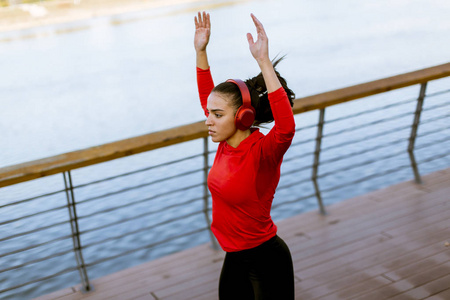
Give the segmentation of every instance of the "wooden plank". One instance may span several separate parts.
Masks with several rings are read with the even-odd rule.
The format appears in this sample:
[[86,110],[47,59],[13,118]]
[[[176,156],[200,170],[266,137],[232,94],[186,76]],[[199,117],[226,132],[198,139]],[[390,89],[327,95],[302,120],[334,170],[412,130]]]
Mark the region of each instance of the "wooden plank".
[[[422,233],[414,233],[410,235],[395,239],[388,239],[382,240],[378,243],[366,248],[360,249],[342,256],[335,260],[327,261],[321,264],[312,266],[305,269],[301,269],[296,272],[296,275],[303,280],[308,278],[322,276],[323,278],[338,277],[348,274],[348,270],[360,270],[378,264],[382,261],[398,256],[398,252],[405,252],[414,251],[432,243],[441,242],[443,236],[449,230],[442,230],[434,233],[427,231],[425,236],[421,236]],[[295,261],[295,266],[299,265]]]
[[[412,198],[410,205],[406,205],[397,199],[391,196],[392,201],[388,203],[384,202],[381,204],[373,201],[374,197],[360,196],[356,198],[345,201],[346,205],[342,207],[341,203],[334,204],[327,208],[329,212],[327,216],[316,215],[313,213],[294,217],[286,224],[280,221],[280,235],[284,237],[299,236],[304,236],[313,241],[302,243],[298,243],[299,246],[318,246],[314,242],[315,238],[319,238],[318,233],[322,234],[330,234],[328,231],[332,232],[332,238],[343,240],[349,238],[346,233],[341,233],[340,228],[345,227],[350,229],[352,224],[359,229],[366,227],[372,227],[374,226],[366,223],[367,219],[376,219],[387,216],[393,212],[400,214],[406,214],[402,209],[406,206],[408,209],[413,202],[417,202],[411,193],[406,193],[402,191],[400,194],[408,198]],[[426,194],[426,192],[414,189],[414,193]]]
[[450,286],[449,288],[436,294],[426,298],[424,299],[428,300],[446,300],[450,299]]
[[[427,277],[429,273],[436,275],[436,270],[442,269],[442,265],[449,262],[449,258],[446,254],[441,252],[441,253],[420,261],[420,263],[410,262],[410,266],[414,266],[417,268],[412,270],[409,266],[398,271],[406,270],[409,272],[404,272],[401,277],[393,278],[389,276],[395,273],[394,271],[389,273],[379,273],[380,269],[378,269],[377,275],[371,270],[369,269],[358,272],[348,278],[347,277],[347,282],[343,283],[343,279],[339,279],[338,281],[333,281],[333,285],[337,287],[337,289],[348,289],[347,293],[353,284],[350,280],[354,279],[356,283],[362,280],[357,277],[368,278],[373,278],[379,275],[391,281],[387,284],[378,288],[378,289],[362,293],[354,299],[364,300],[369,299],[375,300],[388,298],[413,288],[419,284],[418,280],[423,280],[427,278],[431,281],[433,277]],[[352,292],[352,296],[356,296],[356,293]],[[438,279],[441,275],[437,275]]]
[[383,274],[394,281],[399,281],[410,276],[414,274],[420,273],[432,268],[439,268],[442,264],[450,262],[450,257],[448,252],[447,254],[442,246],[443,251],[437,254],[422,260],[414,261],[407,265],[396,269],[392,268],[390,271]]
[[146,295],[150,289],[158,298],[163,299],[167,297],[172,299],[171,295],[179,293],[185,295],[197,291],[197,288],[203,284],[208,283],[212,283],[216,287],[222,264],[220,262],[215,264],[209,264],[207,268],[193,269],[187,274],[180,273],[174,279],[159,283],[155,282],[152,282],[150,278],[145,278],[140,281],[140,283],[135,285],[123,292],[107,298],[113,300],[119,300],[124,298],[124,296],[133,298],[134,297],[141,297]]
[[[183,279],[184,275],[188,277],[193,275],[186,271],[196,272],[197,270],[211,265],[211,262],[220,264],[223,259],[223,252],[213,250],[207,245],[203,245],[180,252],[146,263],[94,280],[94,286],[95,290],[105,296],[114,296],[133,289],[136,282],[136,278],[144,278],[153,285],[160,286],[170,281],[171,278]],[[53,299],[53,294],[37,298],[41,300],[48,299]],[[85,295],[85,299],[91,299],[96,293],[90,293]],[[79,291],[79,285],[72,288]],[[112,285],[115,289],[109,290]]]
[[[210,273],[220,269],[223,259],[223,252],[210,249],[206,244],[189,250],[190,255],[186,255],[179,257],[170,256],[162,263],[158,260],[144,264],[145,268],[139,265],[139,269],[133,268],[116,273],[114,279],[108,278],[105,280],[98,280],[94,286],[96,290],[102,292],[101,296],[110,299],[120,299],[125,296],[138,296],[148,294],[148,290],[155,292],[155,290],[178,285],[189,280],[194,276],[198,276],[204,273]],[[113,285],[115,289],[108,290]],[[91,299],[90,295],[84,299]],[[138,288],[144,288],[144,292]],[[181,265],[180,261],[184,262]]]
[[[382,276],[376,277],[370,277],[365,280],[346,289],[337,291],[333,291],[319,298],[322,300],[344,299],[346,300],[357,295],[365,293],[365,292],[373,290],[385,285],[391,283],[391,281]],[[358,274],[361,276],[363,274]]]
[[214,272],[203,275],[192,277],[191,280],[176,285],[162,290],[156,290],[155,293],[159,298],[164,299],[196,299],[196,296],[203,293],[206,288],[206,291],[217,290],[220,273],[221,265]]
[[[388,298],[392,300],[409,299],[423,299],[432,295],[446,290],[449,288],[450,278],[450,274],[449,270],[450,264],[448,264],[444,267],[448,268],[442,272],[442,267],[434,269],[434,270],[418,276],[410,279],[419,280],[422,282],[426,282],[425,284],[417,283],[404,280],[398,283],[393,283],[397,292],[400,292],[395,296]],[[445,276],[441,276],[446,270],[447,272]],[[407,285],[411,286],[408,289]],[[400,285],[404,285],[401,288]]]
[[[385,214],[379,215],[371,218],[357,222],[350,222],[349,224],[342,226],[337,226],[330,228],[330,233],[326,230],[322,230],[323,234],[321,236],[317,236],[313,233],[308,233],[312,240],[297,244],[290,248],[293,253],[300,252],[303,260],[307,261],[307,263],[311,263],[311,255],[317,255],[322,252],[325,253],[330,250],[345,246],[368,236],[368,235],[382,233],[386,230],[406,224],[414,223],[420,221],[421,217],[412,216],[408,214],[405,216],[402,215],[402,210],[397,210],[393,216],[389,218],[382,218],[389,215]],[[424,211],[431,215],[436,214],[440,215],[440,219],[446,219],[447,215],[444,213],[449,209],[442,211],[442,206],[436,206]],[[296,265],[302,265],[302,262],[296,260]],[[434,216],[431,220],[437,220],[439,217]],[[323,243],[323,238],[327,240],[326,244]],[[411,207],[408,207],[408,209],[415,210]]]
[[[363,266],[366,261],[356,262],[355,265],[344,265],[330,272],[304,280],[297,284],[297,289],[304,291],[308,291],[314,288],[320,287],[321,285],[334,286],[342,288],[349,284],[351,285],[367,278],[380,276],[391,271],[414,263],[421,259],[425,260],[434,255],[438,255],[443,251],[442,242],[437,242],[429,246],[412,251],[407,252],[395,251],[395,255],[390,256],[388,252],[381,262],[376,261],[371,263],[370,258],[366,259],[369,266],[365,267]],[[362,272],[364,276],[360,276]]]
[[299,113],[323,108],[345,102],[401,88],[425,82],[436,79],[445,77],[450,75],[450,63],[442,65],[391,77],[353,86],[324,93],[300,99],[294,103],[294,113]]
[[[414,203],[422,203],[422,199],[415,196],[420,195],[426,197],[428,196],[428,191],[424,189],[427,185],[420,185],[410,182],[405,182],[395,186],[396,189],[388,188],[351,199],[327,207],[328,213],[326,217],[322,216],[319,223],[316,219],[313,223],[310,218],[316,218],[315,214],[302,215],[295,217],[295,222],[291,222],[280,229],[288,232],[292,232],[298,230],[295,234],[305,234],[309,237],[311,228],[321,229],[330,225],[339,226],[348,219],[356,224],[360,223],[364,223],[365,218],[369,217],[368,213],[373,213],[378,215],[384,215],[391,210],[397,210],[401,211],[405,206],[408,207]],[[381,211],[379,207],[374,201],[383,203],[385,211]],[[428,202],[422,205],[429,207]],[[333,230],[338,228],[333,227]]]

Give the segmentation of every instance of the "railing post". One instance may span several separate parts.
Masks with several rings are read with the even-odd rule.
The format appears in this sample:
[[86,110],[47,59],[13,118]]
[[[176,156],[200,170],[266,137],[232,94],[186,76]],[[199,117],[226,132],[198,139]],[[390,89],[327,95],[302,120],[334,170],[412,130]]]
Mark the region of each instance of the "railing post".
[[423,106],[427,84],[427,82],[421,84],[419,96],[417,102],[416,110],[414,115],[414,119],[413,123],[411,127],[411,131],[408,148],[408,152],[416,183],[422,184],[422,181],[418,169],[418,167],[415,159],[414,150],[415,142],[416,140],[418,127],[420,122],[420,118]]
[[[72,180],[70,171],[68,171],[63,173],[64,181],[65,185],[65,189],[68,205],[72,235],[73,242],[74,248],[74,252],[81,281],[82,287],[81,292],[88,292],[92,290],[92,286],[90,285],[85,264],[82,253],[82,248],[80,240],[80,234],[76,209],[76,203],[74,195]],[[67,172],[67,178],[65,177]]]
[[210,235],[211,245],[214,250],[218,250],[219,246],[215,237],[211,229],[211,221],[210,219],[208,210],[209,206],[209,193],[207,184],[207,180],[209,171],[209,154],[208,137],[204,137],[206,138],[203,138],[203,142],[204,150],[203,149],[204,163],[203,185],[204,189],[203,191],[204,207],[204,212],[205,218],[208,228],[209,233]]
[[319,206],[321,214],[326,215],[326,211],[323,203],[320,190],[317,179],[318,169],[320,162],[319,157],[320,159],[321,143],[323,135],[324,118],[325,112],[325,108],[321,108],[319,112],[319,121],[317,127],[316,146],[315,144],[314,161],[312,171],[312,176],[311,178],[313,182],[316,196]]

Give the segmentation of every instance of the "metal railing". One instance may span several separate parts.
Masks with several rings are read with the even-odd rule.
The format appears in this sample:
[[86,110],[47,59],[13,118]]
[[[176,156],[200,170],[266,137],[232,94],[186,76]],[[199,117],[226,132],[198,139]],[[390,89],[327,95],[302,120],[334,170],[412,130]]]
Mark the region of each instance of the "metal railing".
[[[209,240],[215,249],[217,244],[210,230],[211,218],[210,211],[211,201],[205,181],[217,146],[209,144],[203,121],[184,126],[57,156],[0,169],[0,294],[6,298],[20,295],[39,295],[67,285],[81,284],[81,290],[87,292],[93,289],[90,279]],[[325,202],[329,204],[379,187],[408,179],[413,175],[416,182],[421,183],[419,165],[428,172],[450,166],[449,85],[450,63],[439,66],[295,100],[294,109],[297,126],[296,136],[283,162],[281,179],[273,205],[273,217],[278,219],[310,209],[316,200],[321,213],[326,214]],[[433,83],[433,91],[427,92],[427,88]]]

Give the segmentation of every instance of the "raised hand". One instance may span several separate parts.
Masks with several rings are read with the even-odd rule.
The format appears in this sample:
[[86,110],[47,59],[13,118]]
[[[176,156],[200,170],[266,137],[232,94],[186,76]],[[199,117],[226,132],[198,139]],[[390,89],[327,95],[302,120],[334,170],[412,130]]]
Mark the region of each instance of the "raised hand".
[[257,33],[257,38],[256,42],[255,42],[251,33],[247,33],[247,37],[250,49],[252,56],[256,59],[258,63],[269,60],[270,62],[268,51],[268,38],[261,22],[252,14],[250,14],[256,27]]
[[282,86],[277,76],[273,67],[272,63],[269,58],[268,47],[268,39],[266,33],[262,24],[252,13],[251,16],[256,27],[257,33],[257,39],[255,43],[253,36],[249,33],[247,33],[247,37],[249,45],[250,50],[252,55],[256,60],[261,70],[267,89],[268,93],[274,92]]
[[211,31],[210,16],[208,13],[204,12],[202,13],[198,12],[198,17],[197,15],[194,19],[195,23],[195,28],[194,45],[195,49],[197,52],[201,51],[205,51],[209,41]]

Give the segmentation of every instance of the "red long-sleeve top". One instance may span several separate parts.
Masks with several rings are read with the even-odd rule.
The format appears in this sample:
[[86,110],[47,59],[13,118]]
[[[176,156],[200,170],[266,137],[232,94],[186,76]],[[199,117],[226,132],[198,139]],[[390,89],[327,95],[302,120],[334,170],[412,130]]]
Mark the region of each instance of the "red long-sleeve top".
[[[273,199],[280,177],[280,168],[283,156],[291,144],[295,131],[295,124],[292,110],[285,90],[281,88],[269,94],[269,100],[274,118],[275,124],[267,135],[262,134],[259,129],[251,128],[252,134],[241,142],[237,148],[233,148],[225,141],[220,142],[214,161],[208,176],[208,186],[212,196],[212,223],[211,228],[220,245],[224,251],[233,252],[253,248],[263,243],[276,235],[277,228],[272,219],[270,213]],[[213,80],[210,71],[197,68],[197,81],[201,105],[207,115],[206,105],[208,97],[214,87]]]

